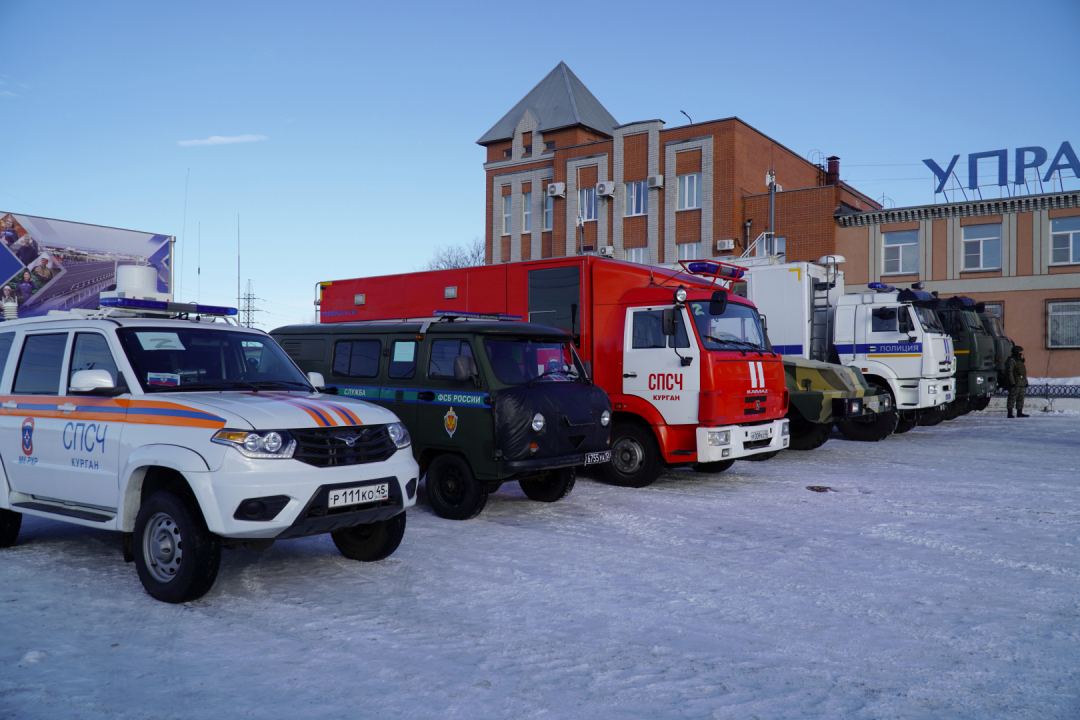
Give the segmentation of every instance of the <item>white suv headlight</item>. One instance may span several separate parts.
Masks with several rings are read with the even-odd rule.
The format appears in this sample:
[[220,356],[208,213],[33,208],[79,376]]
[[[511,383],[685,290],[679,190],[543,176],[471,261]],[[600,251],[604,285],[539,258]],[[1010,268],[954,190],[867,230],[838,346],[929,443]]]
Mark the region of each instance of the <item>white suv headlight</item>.
[[407,447],[411,444],[411,438],[405,426],[401,422],[388,424],[386,427],[389,435],[399,449]]
[[255,432],[231,430],[219,430],[213,437],[212,442],[233,447],[246,457],[268,459],[287,459],[293,456],[296,446],[296,442],[288,431],[259,431]]

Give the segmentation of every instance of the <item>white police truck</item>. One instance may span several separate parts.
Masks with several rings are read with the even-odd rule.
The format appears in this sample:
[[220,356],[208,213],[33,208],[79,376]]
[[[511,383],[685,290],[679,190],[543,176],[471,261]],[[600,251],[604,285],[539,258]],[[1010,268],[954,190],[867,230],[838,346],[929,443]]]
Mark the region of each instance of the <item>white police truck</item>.
[[260,552],[279,539],[329,533],[343,556],[374,562],[392,554],[405,533],[405,508],[414,505],[418,475],[408,433],[392,412],[362,401],[322,394],[319,374],[304,375],[268,334],[227,322],[236,309],[181,304],[159,299],[130,298],[121,293],[103,293],[103,310],[52,313],[44,317],[0,323],[0,548],[15,544],[23,514],[122,532],[125,559],[134,561],[143,587],[155,599],[174,603],[192,600],[209,591],[217,576],[222,548],[244,546]]
[[952,342],[933,310],[922,306],[936,299],[921,290],[902,290],[880,283],[870,283],[866,292],[845,294],[844,273],[837,267],[844,262],[843,256],[825,256],[816,263],[803,262],[760,264],[748,261],[744,278],[746,286],[739,288],[767,318],[769,335],[775,350],[786,356],[799,356],[858,368],[872,386],[890,394],[900,416],[895,432],[907,432],[921,420],[941,420],[947,403],[955,398],[955,359]]

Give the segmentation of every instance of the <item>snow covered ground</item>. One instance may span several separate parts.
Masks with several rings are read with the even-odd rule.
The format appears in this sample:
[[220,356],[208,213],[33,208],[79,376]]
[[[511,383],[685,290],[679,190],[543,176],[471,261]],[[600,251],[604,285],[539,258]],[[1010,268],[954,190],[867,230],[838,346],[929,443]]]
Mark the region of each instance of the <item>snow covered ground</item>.
[[584,478],[565,502],[535,504],[510,485],[493,496],[481,518],[463,523],[438,519],[424,503],[410,511],[405,541],[391,559],[367,566],[342,559],[327,536],[282,542],[260,556],[243,550],[226,553],[215,589],[198,602],[176,607],[153,601],[141,589],[133,565],[123,563],[116,535],[28,518],[17,546],[0,552],[0,718],[822,718],[1080,718],[1080,414],[1035,412],[1029,420],[1006,420],[1001,412],[985,412],[874,443],[854,443],[835,437],[816,452],[783,454],[770,462],[742,462],[714,477],[672,470],[651,488],[631,491]]

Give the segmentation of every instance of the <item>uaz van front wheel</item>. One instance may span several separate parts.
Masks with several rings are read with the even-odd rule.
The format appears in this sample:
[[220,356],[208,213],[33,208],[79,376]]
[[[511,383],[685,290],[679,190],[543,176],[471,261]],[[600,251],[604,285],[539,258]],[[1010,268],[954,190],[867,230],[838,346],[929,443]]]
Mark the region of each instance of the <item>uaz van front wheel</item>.
[[425,480],[429,502],[436,514],[446,519],[465,520],[477,516],[485,507],[488,497],[487,487],[478,481],[467,462],[459,456],[450,454],[442,454],[433,460],[427,470]]
[[135,523],[135,562],[139,577],[148,594],[160,601],[171,603],[183,603],[199,598],[213,586],[220,566],[221,539],[207,529],[205,522],[193,503],[170,491],[159,491],[146,500],[140,510]]
[[543,479],[535,480],[521,480],[519,483],[522,490],[529,499],[541,502],[557,502],[571,493],[576,481],[576,475],[574,467],[551,470],[546,473]]

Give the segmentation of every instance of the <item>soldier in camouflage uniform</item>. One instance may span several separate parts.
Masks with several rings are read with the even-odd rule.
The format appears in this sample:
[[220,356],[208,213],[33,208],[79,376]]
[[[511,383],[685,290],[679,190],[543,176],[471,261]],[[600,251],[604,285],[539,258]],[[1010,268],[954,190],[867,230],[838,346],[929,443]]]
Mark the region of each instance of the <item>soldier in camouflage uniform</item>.
[[1014,345],[1011,356],[1006,363],[1006,375],[1010,384],[1007,402],[1008,418],[1014,418],[1013,409],[1016,408],[1017,412],[1015,417],[1030,417],[1022,412],[1028,383],[1025,364],[1022,353],[1023,347]]

